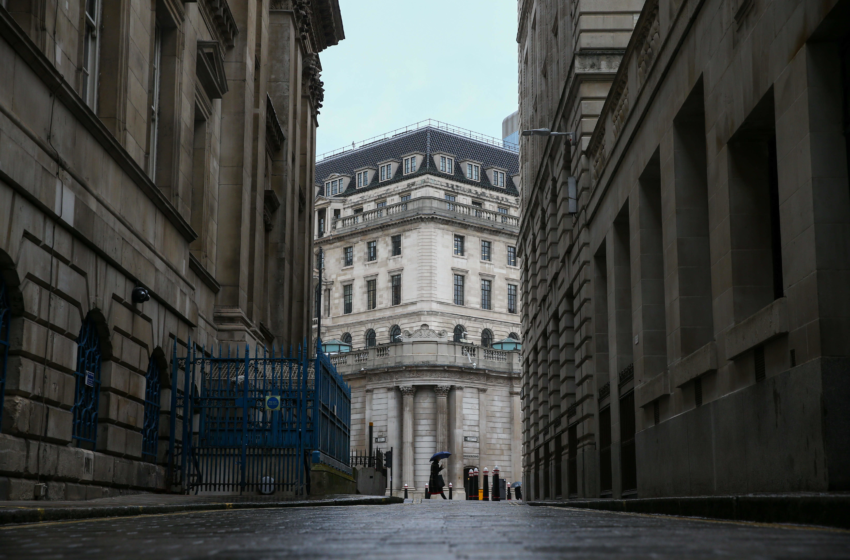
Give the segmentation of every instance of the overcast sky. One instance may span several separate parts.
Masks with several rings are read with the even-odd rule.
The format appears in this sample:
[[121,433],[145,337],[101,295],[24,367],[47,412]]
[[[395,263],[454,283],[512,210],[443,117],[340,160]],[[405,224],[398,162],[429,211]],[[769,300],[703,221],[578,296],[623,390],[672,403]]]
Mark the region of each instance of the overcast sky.
[[517,85],[516,0],[339,0],[346,39],[321,53],[325,97],[319,120],[317,155],[429,118],[501,139],[501,120],[517,109]]

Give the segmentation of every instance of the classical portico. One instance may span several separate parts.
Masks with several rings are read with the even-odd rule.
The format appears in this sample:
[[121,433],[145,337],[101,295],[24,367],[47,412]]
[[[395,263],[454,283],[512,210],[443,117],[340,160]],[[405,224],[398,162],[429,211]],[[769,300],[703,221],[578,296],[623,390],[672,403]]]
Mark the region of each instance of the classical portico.
[[399,343],[332,356],[339,371],[352,388],[352,449],[368,447],[368,425],[373,423],[374,447],[394,450],[393,488],[400,491],[405,483],[414,494],[422,494],[429,475],[429,458],[436,451],[449,450],[453,455],[446,461],[445,482],[452,482],[457,494],[463,490],[463,467],[500,467],[504,478],[515,481],[520,470],[520,445],[518,388],[519,378],[519,355],[515,352],[506,352],[451,342],[444,331],[434,331],[424,325],[412,332],[404,332]]

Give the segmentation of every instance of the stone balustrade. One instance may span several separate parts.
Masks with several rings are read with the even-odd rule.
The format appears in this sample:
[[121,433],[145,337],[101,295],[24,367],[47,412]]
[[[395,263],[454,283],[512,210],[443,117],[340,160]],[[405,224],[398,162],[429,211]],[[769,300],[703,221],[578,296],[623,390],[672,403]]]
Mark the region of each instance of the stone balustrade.
[[402,366],[434,365],[476,368],[502,372],[520,373],[520,353],[515,351],[504,351],[441,340],[410,340],[402,343],[384,345],[333,355],[330,358],[340,374],[344,375],[358,372],[362,369],[382,368]]

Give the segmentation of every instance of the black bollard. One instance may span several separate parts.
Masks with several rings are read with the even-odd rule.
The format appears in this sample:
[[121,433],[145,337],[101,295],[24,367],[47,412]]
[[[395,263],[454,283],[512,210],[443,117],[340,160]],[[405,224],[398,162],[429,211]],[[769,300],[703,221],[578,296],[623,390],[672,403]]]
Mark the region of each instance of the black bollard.
[[449,500],[452,500],[453,498],[452,493],[453,487],[451,481],[448,485],[449,491]]
[[408,484],[404,484],[404,499],[407,500],[408,498]]
[[492,501],[496,502],[500,501],[500,484],[499,475],[500,471],[498,466],[495,466],[493,472],[493,494]]
[[427,482],[425,485],[425,499],[430,499],[429,486]]
[[474,493],[473,500],[480,501],[481,497],[480,492],[480,484],[479,471],[477,467],[474,470]]
[[510,481],[506,481],[506,498],[509,502],[511,499],[511,492]]
[[483,471],[483,501],[490,501],[489,490],[489,471],[486,466]]

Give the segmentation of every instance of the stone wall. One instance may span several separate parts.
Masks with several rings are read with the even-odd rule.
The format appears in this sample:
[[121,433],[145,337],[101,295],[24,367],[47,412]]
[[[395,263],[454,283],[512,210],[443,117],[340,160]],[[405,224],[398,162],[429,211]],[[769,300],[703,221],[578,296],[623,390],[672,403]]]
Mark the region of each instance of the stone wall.
[[[209,1],[192,2],[125,0],[104,3],[96,16],[103,30],[90,51],[99,55],[90,80],[83,79],[82,43],[86,38],[82,3],[48,0],[0,7],[0,65],[6,74],[0,97],[0,274],[9,296],[11,319],[0,431],[0,499],[77,499],[140,490],[171,490],[166,471],[172,390],[184,390],[171,376],[173,348],[184,354],[191,339],[200,349],[233,342],[263,345],[296,343],[307,336],[309,310],[289,310],[299,318],[277,317],[251,303],[263,297],[309,304],[311,196],[299,211],[297,191],[312,183],[312,149],[284,139],[312,137],[321,100],[312,73],[300,69],[323,46],[342,39],[341,22],[329,22],[319,39],[290,32],[298,25],[292,10],[269,11],[268,4],[217,2],[219,14],[213,19]],[[263,257],[267,244],[281,246],[280,261],[302,263],[289,271]],[[83,332],[89,332],[100,357],[85,365],[81,348]],[[268,78],[273,61],[290,75],[276,84]],[[287,66],[269,54],[268,46],[290,51]],[[132,296],[135,287],[145,287],[150,297],[145,302]],[[282,217],[287,212],[303,221],[301,232],[289,228],[297,219]],[[309,160],[290,165],[294,152],[309,155]],[[266,137],[286,127],[276,144]],[[86,369],[94,374],[93,386],[86,385]],[[303,96],[284,96],[282,91],[303,91]],[[278,162],[272,171],[264,167],[267,160]],[[282,125],[274,110],[288,118]],[[159,113],[149,110],[156,99]]]

